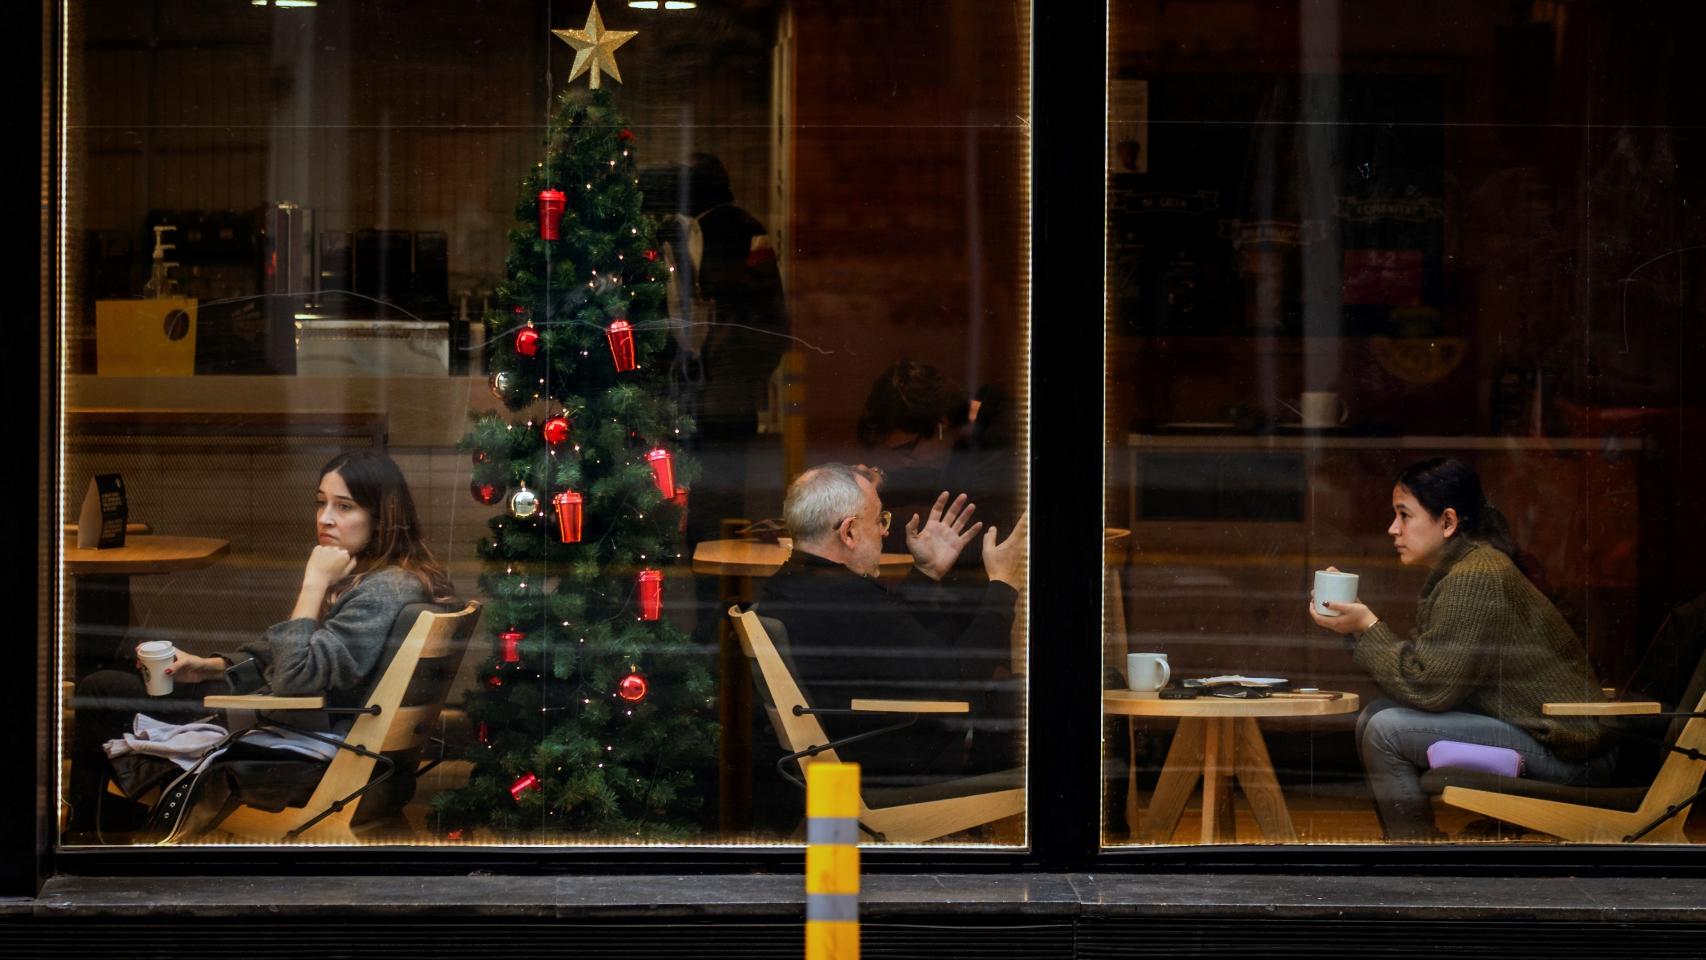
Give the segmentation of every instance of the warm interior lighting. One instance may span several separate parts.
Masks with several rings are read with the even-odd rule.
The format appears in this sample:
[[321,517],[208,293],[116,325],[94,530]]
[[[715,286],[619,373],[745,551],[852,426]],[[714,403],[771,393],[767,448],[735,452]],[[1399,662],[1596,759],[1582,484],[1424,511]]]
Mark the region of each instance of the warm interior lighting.
[[285,8],[309,8],[316,7],[318,0],[250,0],[250,6]]
[[660,4],[660,0],[629,0],[629,7],[635,9],[658,10],[685,10],[696,9],[697,5],[696,0],[663,0]]

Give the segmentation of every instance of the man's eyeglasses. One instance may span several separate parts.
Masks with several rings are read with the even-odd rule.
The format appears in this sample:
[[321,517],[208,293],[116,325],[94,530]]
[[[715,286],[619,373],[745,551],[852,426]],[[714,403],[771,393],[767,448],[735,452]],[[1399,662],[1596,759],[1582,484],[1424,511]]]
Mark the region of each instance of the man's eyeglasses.
[[[892,511],[885,510],[880,512],[877,519],[882,534],[885,535],[889,532],[892,519]],[[838,529],[845,523],[850,520],[858,519],[860,515],[851,515],[837,522],[836,527]]]

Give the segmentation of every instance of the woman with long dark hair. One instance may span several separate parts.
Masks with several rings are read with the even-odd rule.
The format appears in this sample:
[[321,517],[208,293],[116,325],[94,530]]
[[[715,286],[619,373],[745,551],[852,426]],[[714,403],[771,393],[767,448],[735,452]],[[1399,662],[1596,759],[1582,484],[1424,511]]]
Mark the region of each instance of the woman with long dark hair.
[[203,657],[180,651],[166,672],[175,678],[173,694],[150,698],[137,672],[103,670],[82,679],[72,700],[76,713],[70,798],[74,806],[70,830],[95,829],[94,814],[106,778],[103,744],[129,730],[137,712],[179,723],[208,713],[199,703],[207,695],[230,692],[225,671],[245,661],[255,660],[272,694],[283,696],[325,695],[330,705],[352,705],[375,680],[388,636],[399,613],[409,604],[423,602],[450,603],[454,592],[446,572],[424,543],[414,501],[399,467],[382,452],[341,453],[323,467],[314,497],[314,527],[317,543],[306,562],[300,587],[289,617],[232,652]]
[[1394,519],[1388,530],[1401,563],[1431,567],[1418,603],[1415,629],[1406,635],[1389,628],[1365,603],[1325,603],[1338,616],[1323,616],[1310,603],[1310,616],[1321,626],[1352,639],[1355,658],[1388,696],[1367,706],[1357,724],[1357,744],[1386,836],[1396,840],[1439,839],[1429,801],[1419,782],[1431,744],[1444,740],[1507,748],[1521,754],[1528,777],[1556,783],[1594,785],[1608,780],[1616,764],[1608,733],[1591,718],[1545,716],[1541,704],[1604,699],[1583,646],[1565,620],[1516,564],[1508,524],[1488,501],[1475,469],[1457,459],[1437,458],[1416,463],[1399,475],[1391,496]]

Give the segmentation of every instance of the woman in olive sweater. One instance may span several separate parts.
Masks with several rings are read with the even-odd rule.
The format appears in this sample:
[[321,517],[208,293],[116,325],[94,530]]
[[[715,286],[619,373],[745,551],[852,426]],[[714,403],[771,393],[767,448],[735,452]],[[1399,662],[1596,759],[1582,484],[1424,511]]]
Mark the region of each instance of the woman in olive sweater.
[[1361,602],[1325,604],[1339,615],[1325,617],[1309,606],[1316,624],[1352,639],[1355,658],[1388,696],[1367,706],[1357,724],[1357,744],[1388,840],[1440,839],[1420,778],[1429,745],[1444,739],[1507,748],[1523,756],[1526,776],[1550,782],[1589,785],[1605,782],[1616,762],[1608,733],[1591,718],[1549,717],[1540,708],[1548,702],[1604,699],[1579,638],[1513,560],[1509,532],[1501,515],[1488,503],[1474,468],[1454,459],[1440,458],[1417,463],[1402,473],[1393,489],[1394,520],[1388,530],[1402,564],[1431,566],[1418,603],[1415,629],[1406,636],[1394,631]]

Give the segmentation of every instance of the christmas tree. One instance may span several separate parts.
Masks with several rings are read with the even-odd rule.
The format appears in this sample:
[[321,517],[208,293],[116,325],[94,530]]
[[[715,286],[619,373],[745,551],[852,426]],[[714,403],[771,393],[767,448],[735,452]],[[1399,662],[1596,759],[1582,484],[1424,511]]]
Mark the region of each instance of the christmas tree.
[[491,385],[506,412],[477,414],[463,445],[473,458],[472,494],[483,504],[505,503],[480,545],[485,624],[493,643],[467,707],[479,737],[467,752],[475,767],[466,786],[435,797],[438,824],[455,837],[481,828],[498,840],[568,836],[608,840],[677,838],[693,830],[716,752],[713,680],[707,659],[661,614],[665,584],[691,595],[680,532],[694,467],[681,450],[693,426],[668,397],[663,354],[671,339],[664,309],[666,265],[657,253],[636,177],[635,142],[608,90],[596,89],[600,69],[617,77],[609,52],[630,35],[604,30],[594,6],[585,31],[557,31],[579,50],[572,80],[590,66],[593,89],[564,93],[549,126],[544,160],[525,179],[499,297],[503,310],[485,318],[492,347]]

